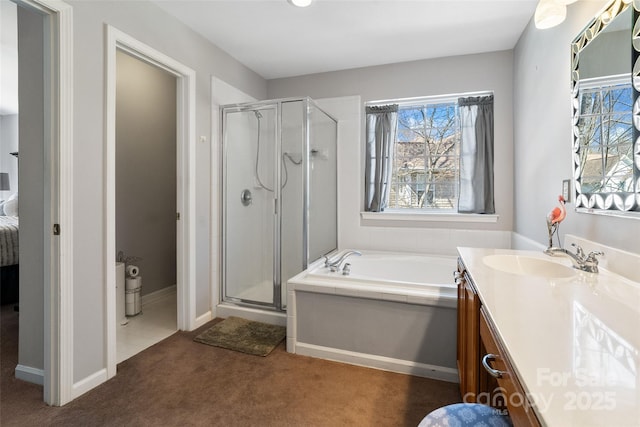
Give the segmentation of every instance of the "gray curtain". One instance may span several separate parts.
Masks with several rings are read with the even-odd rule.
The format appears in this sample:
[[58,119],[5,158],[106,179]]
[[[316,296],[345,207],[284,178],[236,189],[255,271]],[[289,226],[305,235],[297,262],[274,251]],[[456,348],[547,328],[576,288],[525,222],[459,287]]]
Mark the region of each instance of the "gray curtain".
[[397,118],[398,104],[366,107],[366,148],[365,181],[365,211],[381,212],[387,207],[393,166],[393,156],[397,127]]
[[494,201],[494,128],[493,95],[490,96],[462,98],[458,100],[459,106],[461,130],[460,189],[458,208],[459,213],[495,214]]

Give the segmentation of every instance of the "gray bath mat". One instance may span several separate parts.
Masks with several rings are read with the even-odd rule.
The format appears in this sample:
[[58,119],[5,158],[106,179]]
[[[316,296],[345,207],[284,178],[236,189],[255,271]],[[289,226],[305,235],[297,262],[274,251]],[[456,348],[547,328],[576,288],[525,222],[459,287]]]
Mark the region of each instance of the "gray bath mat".
[[286,328],[282,326],[271,325],[231,316],[226,319],[214,325],[194,338],[194,341],[209,345],[228,349],[259,356],[266,356],[286,337]]

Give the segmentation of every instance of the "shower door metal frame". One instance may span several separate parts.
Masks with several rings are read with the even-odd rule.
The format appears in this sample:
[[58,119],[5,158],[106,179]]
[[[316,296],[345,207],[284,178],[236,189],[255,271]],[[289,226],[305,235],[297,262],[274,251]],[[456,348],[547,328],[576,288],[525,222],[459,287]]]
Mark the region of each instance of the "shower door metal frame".
[[[272,259],[273,269],[272,285],[274,290],[274,295],[271,303],[245,299],[225,295],[226,291],[226,278],[227,274],[226,259],[226,250],[227,242],[226,223],[227,219],[226,208],[228,200],[228,196],[226,187],[227,175],[227,145],[224,133],[227,126],[227,122],[226,113],[236,113],[253,112],[270,108],[271,107],[276,110],[275,137],[276,141],[280,140],[281,135],[280,116],[280,106],[270,102],[258,102],[256,103],[239,104],[225,105],[220,107],[220,118],[222,125],[220,128],[220,139],[222,147],[221,194],[222,192],[221,227],[222,232],[221,241],[221,269],[220,302],[229,302],[240,306],[255,307],[281,311],[275,304],[275,282],[278,278],[276,265]],[[274,173],[274,211],[274,229],[273,233],[274,259],[279,258],[279,253],[275,252],[277,246],[276,239],[279,244],[279,236],[277,232],[279,227],[279,222],[277,220],[281,206],[278,206],[279,194],[280,193],[279,186],[280,179],[279,170]],[[276,142],[275,153],[276,157],[281,150]]]
[[[302,221],[303,225],[302,236],[302,270],[307,269],[309,261],[309,220],[310,198],[310,171],[309,164],[310,142],[309,109],[311,104],[331,119],[336,123],[336,132],[335,141],[337,150],[337,120],[321,108],[309,97],[301,98],[286,98],[238,104],[224,105],[220,107],[220,139],[222,148],[221,189],[222,196],[221,201],[221,263],[219,297],[221,302],[231,303],[240,306],[261,308],[281,312],[285,311],[284,305],[282,301],[282,238],[281,234],[282,226],[282,120],[282,104],[290,102],[301,102],[302,112],[302,129],[303,137],[302,146],[303,174]],[[279,164],[275,171],[274,194],[273,278],[273,299],[271,304],[267,303],[226,296],[226,246],[227,242],[226,223],[227,219],[226,210],[228,196],[226,187],[227,175],[227,144],[225,138],[225,131],[227,127],[226,112],[250,112],[268,108],[275,107],[276,113],[275,133],[276,137],[275,154]],[[336,230],[336,245],[337,243],[337,228]]]
[[282,238],[281,234],[282,226],[282,135],[282,102],[278,102],[276,108],[276,138],[275,149],[277,162],[275,168],[275,174],[276,178],[274,184],[275,205],[273,251],[274,256],[273,263],[273,305],[276,311],[283,311],[282,307],[281,290],[282,286],[281,281],[281,244]]
[[303,171],[304,182],[303,189],[303,204],[302,208],[303,222],[303,235],[302,239],[303,257],[303,271],[307,269],[309,258],[309,222],[310,196],[310,170],[309,166],[310,160],[310,139],[309,116],[309,104],[310,98],[306,98],[303,107],[303,150],[304,154]]

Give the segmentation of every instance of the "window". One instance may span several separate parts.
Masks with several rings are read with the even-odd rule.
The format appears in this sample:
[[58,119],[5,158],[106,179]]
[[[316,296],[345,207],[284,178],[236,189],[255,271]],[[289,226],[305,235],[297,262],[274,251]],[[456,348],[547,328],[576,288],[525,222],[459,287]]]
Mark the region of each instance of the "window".
[[366,111],[365,208],[366,212],[382,212],[386,209],[407,213],[461,213],[494,214],[493,187],[493,95],[485,93],[477,97],[463,97],[452,95],[397,101],[391,104],[379,102],[367,104]]
[[397,208],[431,209],[455,211],[457,206],[459,174],[460,136],[460,128],[457,102],[444,102],[440,103],[423,103],[419,105],[400,105],[398,111],[396,139],[394,149],[393,165],[388,207],[392,209]]

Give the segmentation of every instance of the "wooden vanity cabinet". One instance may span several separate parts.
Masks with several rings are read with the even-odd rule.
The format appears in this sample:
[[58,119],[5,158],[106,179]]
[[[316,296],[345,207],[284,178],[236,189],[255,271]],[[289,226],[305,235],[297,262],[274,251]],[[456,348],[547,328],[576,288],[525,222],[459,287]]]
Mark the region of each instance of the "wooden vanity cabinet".
[[458,290],[457,337],[457,363],[460,381],[460,388],[463,402],[488,404],[499,410],[507,410],[515,427],[526,426],[539,427],[540,425],[510,362],[495,328],[482,305],[475,286],[462,261],[459,259],[455,277]]
[[458,290],[457,335],[457,365],[459,374],[461,394],[465,403],[475,403],[477,398],[479,383],[479,360],[480,355],[479,342],[479,318],[480,302],[472,281],[468,275],[460,259],[455,277]]
[[[539,422],[521,384],[516,376],[515,371],[497,334],[485,310],[481,307],[480,314],[480,333],[483,352],[481,359],[481,365],[482,376],[487,380],[480,383],[488,388],[483,390],[487,395],[492,406],[501,407],[505,404],[512,422],[515,426],[527,426],[540,427]],[[493,386],[497,381],[498,387]]]

